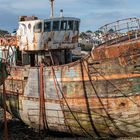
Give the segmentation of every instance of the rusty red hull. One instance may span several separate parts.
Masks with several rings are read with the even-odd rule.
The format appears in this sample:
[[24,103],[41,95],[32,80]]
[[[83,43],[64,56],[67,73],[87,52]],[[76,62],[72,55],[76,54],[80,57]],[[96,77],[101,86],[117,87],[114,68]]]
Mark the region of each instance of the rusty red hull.
[[[65,132],[73,134],[77,134],[89,137],[121,136],[139,136],[140,128],[140,52],[140,41],[137,39],[110,46],[101,46],[93,50],[90,55],[89,55],[83,59],[76,62],[61,66],[47,67],[43,67],[42,70],[38,67],[12,67],[11,74],[6,81],[7,98],[6,102],[8,111],[14,116],[22,120],[27,124],[37,129],[41,129],[45,127],[50,130]],[[0,103],[2,107],[2,98]],[[1,91],[0,97],[2,94],[2,86]],[[44,79],[40,79],[42,75]],[[42,89],[41,94],[40,93],[40,88]],[[38,96],[42,94],[42,97]]]

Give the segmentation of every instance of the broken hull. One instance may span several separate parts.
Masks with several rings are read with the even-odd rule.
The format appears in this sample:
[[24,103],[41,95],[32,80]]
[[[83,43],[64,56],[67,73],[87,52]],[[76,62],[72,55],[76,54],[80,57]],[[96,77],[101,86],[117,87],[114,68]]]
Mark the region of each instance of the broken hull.
[[[12,67],[11,74],[6,81],[6,98],[7,110],[14,116],[20,119],[31,127],[38,129],[43,125],[40,120],[43,118],[40,114],[43,107],[45,114],[44,113],[45,118],[46,128],[50,130],[70,133],[73,134],[77,134],[89,137],[103,137],[112,135],[113,136],[138,136],[140,131],[140,55],[140,44],[139,40],[133,40],[133,41],[124,42],[116,45],[108,46],[101,46],[93,50],[90,55],[79,61],[67,65],[50,67],[43,67],[43,83],[44,105],[41,106],[40,94],[40,85],[41,69],[38,67]],[[2,93],[2,88],[1,86],[0,105],[3,106]]]

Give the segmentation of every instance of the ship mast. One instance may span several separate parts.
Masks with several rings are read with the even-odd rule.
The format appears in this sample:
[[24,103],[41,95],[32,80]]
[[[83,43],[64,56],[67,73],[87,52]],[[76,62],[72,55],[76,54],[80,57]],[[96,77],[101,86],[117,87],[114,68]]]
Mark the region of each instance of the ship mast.
[[49,0],[50,2],[50,7],[51,9],[50,14],[50,18],[53,18],[54,14],[53,3],[54,5],[54,0]]

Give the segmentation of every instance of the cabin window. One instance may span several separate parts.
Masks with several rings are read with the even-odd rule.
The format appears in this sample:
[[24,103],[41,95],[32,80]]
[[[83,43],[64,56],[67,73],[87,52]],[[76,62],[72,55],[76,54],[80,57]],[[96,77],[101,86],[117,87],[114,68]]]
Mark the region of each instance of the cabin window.
[[66,30],[67,28],[67,21],[61,21],[61,30]]
[[79,31],[79,21],[75,21],[75,30],[78,31]]
[[35,25],[34,32],[38,33],[42,32],[42,23],[40,22]]
[[67,29],[69,30],[73,30],[73,21],[68,21]]
[[58,21],[54,21],[53,24],[53,29],[54,31],[58,31],[59,30],[59,26],[60,22]]
[[44,32],[50,32],[51,30],[51,22],[45,22],[44,25]]

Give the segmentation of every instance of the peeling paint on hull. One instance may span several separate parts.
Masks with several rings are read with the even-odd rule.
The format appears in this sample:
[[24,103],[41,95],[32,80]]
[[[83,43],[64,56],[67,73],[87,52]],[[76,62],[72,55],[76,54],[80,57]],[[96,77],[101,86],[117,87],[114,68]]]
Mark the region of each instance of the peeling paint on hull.
[[[98,135],[102,137],[111,135],[114,136],[139,136],[140,128],[140,53],[140,44],[139,40],[133,40],[135,41],[121,43],[110,46],[101,46],[93,50],[90,55],[89,55],[83,59],[76,62],[61,66],[47,67],[43,67],[43,89],[45,101],[45,110],[46,122],[49,129],[57,131],[77,134],[89,137],[93,137]],[[12,67],[11,74],[6,81],[6,98],[7,110],[13,115],[32,127],[39,129],[40,121],[40,116],[39,77],[40,71],[39,67]],[[2,86],[0,89],[0,104],[2,107]]]

